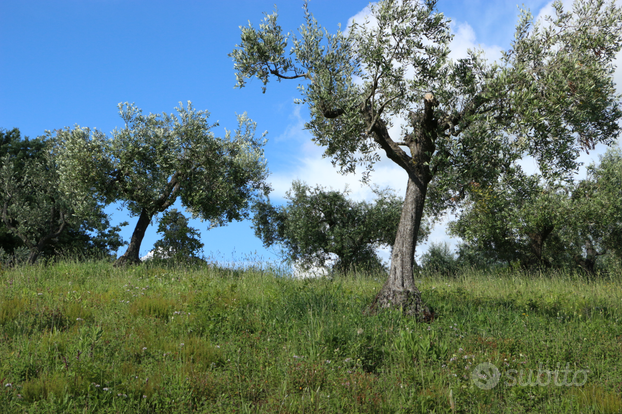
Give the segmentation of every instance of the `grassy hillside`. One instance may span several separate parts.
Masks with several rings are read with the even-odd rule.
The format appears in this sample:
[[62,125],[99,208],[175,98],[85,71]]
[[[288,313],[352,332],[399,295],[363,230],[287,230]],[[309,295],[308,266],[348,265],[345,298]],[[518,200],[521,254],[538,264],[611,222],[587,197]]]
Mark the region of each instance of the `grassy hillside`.
[[[419,324],[395,311],[369,316],[363,312],[383,283],[377,276],[361,275],[333,279],[294,280],[266,271],[233,271],[214,268],[174,269],[143,266],[119,270],[104,262],[83,264],[60,263],[44,267],[5,269],[0,276],[0,413],[143,412],[248,412],[487,413],[491,412],[622,413],[622,277],[593,280],[562,274],[532,276],[516,274],[494,275],[467,273],[455,279],[423,278],[419,284],[425,301],[435,309],[438,318],[429,324]],[[493,389],[489,371],[475,371],[475,367],[484,362],[495,364],[502,377]]]

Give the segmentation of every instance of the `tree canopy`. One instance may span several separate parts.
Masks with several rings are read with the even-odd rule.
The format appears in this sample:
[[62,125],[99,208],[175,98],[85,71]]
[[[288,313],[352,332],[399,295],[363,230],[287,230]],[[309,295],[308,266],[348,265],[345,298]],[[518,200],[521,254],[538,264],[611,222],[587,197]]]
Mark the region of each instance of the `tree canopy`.
[[479,251],[486,257],[495,261],[508,263],[519,262],[524,268],[533,267],[550,267],[560,258],[562,251],[559,230],[571,214],[571,208],[568,202],[571,188],[558,183],[544,184],[540,175],[536,174],[529,176],[518,171],[513,174],[505,175],[494,185],[485,188],[474,182],[459,218],[449,225],[450,234],[461,237],[472,249]]
[[15,253],[15,249],[23,246],[29,250],[28,263],[34,263],[42,252],[49,256],[63,252],[78,253],[84,256],[95,254],[110,254],[124,243],[118,234],[120,227],[111,227],[102,205],[94,200],[83,200],[85,207],[79,215],[74,207],[78,199],[61,191],[57,165],[52,149],[52,143],[40,138],[22,140],[18,129],[0,133],[0,145],[4,155],[0,160],[0,215],[3,235],[0,247],[10,255]]
[[125,126],[113,131],[111,138],[96,129],[76,127],[72,129],[66,128],[57,132],[60,171],[64,190],[94,197],[107,203],[122,201],[131,214],[139,218],[127,251],[117,261],[117,265],[139,262],[139,249],[146,229],[155,215],[168,209],[179,198],[182,204],[189,209],[193,217],[208,221],[210,226],[217,226],[247,217],[254,198],[269,193],[269,187],[265,181],[268,173],[263,153],[264,137],[255,137],[256,124],[244,114],[238,116],[238,128],[233,132],[227,131],[224,137],[216,137],[212,131],[217,124],[208,123],[209,112],[195,110],[189,101],[187,107],[176,108],[178,115],[162,113],[145,115],[133,104],[119,104],[119,112]]
[[[536,158],[543,175],[567,177],[576,169],[578,152],[599,143],[611,144],[619,132],[618,120],[622,114],[612,78],[615,57],[621,46],[622,12],[613,2],[577,0],[571,12],[564,11],[560,1],[554,3],[555,15],[537,23],[528,11],[521,11],[514,41],[499,62],[488,63],[481,52],[469,51],[468,57],[454,61],[449,58],[451,35],[450,21],[435,9],[436,0],[384,0],[370,6],[370,18],[332,34],[318,24],[305,3],[305,23],[299,28],[299,36],[282,32],[276,12],[267,16],[257,29],[251,25],[241,28],[241,43],[231,52],[239,87],[245,86],[247,79],[257,77],[266,85],[271,77],[280,80],[298,79],[302,98],[299,102],[309,107],[311,118],[307,125],[315,142],[325,147],[325,153],[345,172],[353,172],[358,164],[370,170],[381,152],[407,172],[409,178],[399,227],[393,249],[389,279],[376,298],[373,308],[399,305],[405,312],[421,315],[425,312],[413,275],[415,245],[430,182],[434,181],[428,206],[436,213],[460,202],[472,180],[486,186],[524,155]],[[390,127],[399,121],[404,125],[398,136],[390,132]]]
[[480,253],[485,258],[494,262],[516,263],[525,268],[550,267],[579,267],[591,274],[596,270],[597,258],[608,253],[622,257],[620,246],[622,231],[622,155],[619,147],[608,150],[599,163],[588,166],[586,178],[576,183],[552,182],[546,183],[540,175],[527,176],[523,174],[506,176],[492,187],[482,188],[474,183],[462,212],[456,220],[450,224],[450,233],[464,239],[464,249]]

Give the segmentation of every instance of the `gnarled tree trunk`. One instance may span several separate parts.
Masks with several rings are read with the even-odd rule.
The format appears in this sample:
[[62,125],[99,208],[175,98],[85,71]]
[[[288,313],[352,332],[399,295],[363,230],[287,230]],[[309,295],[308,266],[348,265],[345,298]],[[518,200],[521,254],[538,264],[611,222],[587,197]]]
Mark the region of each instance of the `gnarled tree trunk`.
[[423,304],[420,292],[415,284],[413,272],[414,268],[414,256],[417,238],[421,221],[427,188],[427,183],[416,182],[409,178],[398,230],[392,252],[390,274],[382,289],[377,295],[371,306],[372,311],[384,308],[396,307],[401,308],[404,313],[416,317],[421,320],[431,320],[433,316],[428,307]]
[[[418,320],[431,321],[435,316],[423,303],[420,292],[415,285],[414,276],[414,256],[419,228],[421,223],[428,185],[434,175],[429,166],[432,155],[435,151],[435,142],[437,122],[434,118],[434,108],[439,103],[431,92],[424,96],[424,113],[410,113],[410,120],[414,131],[405,136],[404,143],[397,144],[390,138],[386,124],[382,121],[376,121],[372,130],[375,134],[375,139],[386,152],[388,157],[394,161],[408,172],[408,181],[406,194],[396,237],[392,252],[390,273],[388,279],[370,307],[371,312],[384,308],[400,308],[404,314],[415,316]],[[410,156],[400,149],[399,145],[408,146]]]

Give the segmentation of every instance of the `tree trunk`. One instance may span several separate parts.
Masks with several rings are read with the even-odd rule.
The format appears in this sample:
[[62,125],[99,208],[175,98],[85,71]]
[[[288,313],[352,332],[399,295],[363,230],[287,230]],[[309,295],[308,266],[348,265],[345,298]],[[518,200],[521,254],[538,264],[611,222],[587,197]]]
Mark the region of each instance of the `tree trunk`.
[[595,274],[595,267],[598,256],[604,254],[598,252],[590,240],[588,239],[585,244],[586,252],[585,258],[578,255],[574,257],[575,262],[588,274]]
[[371,312],[381,309],[393,307],[401,308],[405,314],[415,316],[420,320],[431,321],[435,315],[423,304],[420,292],[414,282],[414,256],[417,238],[422,217],[427,188],[427,184],[420,181],[419,185],[409,177],[406,194],[395,242],[392,250],[390,274],[388,279],[370,307]]
[[29,257],[27,262],[29,265],[33,265],[36,261],[40,253],[40,251],[38,247],[35,247],[30,249]]
[[115,268],[126,265],[137,264],[141,262],[139,256],[140,247],[145,234],[145,232],[151,222],[152,214],[147,213],[145,209],[143,209],[140,216],[137,224],[133,233],[127,250],[114,264]]

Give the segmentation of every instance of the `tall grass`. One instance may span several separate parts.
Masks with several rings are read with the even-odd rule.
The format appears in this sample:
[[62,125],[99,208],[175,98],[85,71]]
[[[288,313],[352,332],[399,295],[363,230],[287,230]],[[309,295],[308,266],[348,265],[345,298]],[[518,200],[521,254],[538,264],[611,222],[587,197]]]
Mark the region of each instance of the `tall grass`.
[[[224,412],[288,412],[451,413],[495,412],[608,413],[622,412],[622,341],[622,282],[619,276],[591,280],[579,274],[497,274],[466,271],[456,277],[418,276],[422,295],[438,316],[431,324],[420,324],[394,310],[368,316],[364,311],[384,282],[382,275],[359,273],[341,277],[297,280],[267,268],[226,269],[210,266],[181,267],[154,265],[116,269],[106,262],[74,263],[67,261],[47,265],[6,269],[0,274],[0,412],[100,412]],[[569,371],[570,380],[578,370],[586,370],[587,380],[582,386],[544,384],[546,370]],[[475,368],[484,361],[494,364],[502,374],[498,385],[491,389],[478,388]]]

